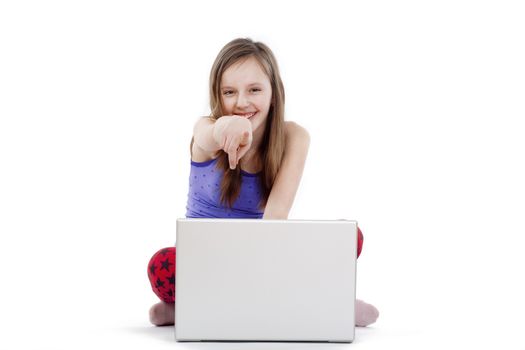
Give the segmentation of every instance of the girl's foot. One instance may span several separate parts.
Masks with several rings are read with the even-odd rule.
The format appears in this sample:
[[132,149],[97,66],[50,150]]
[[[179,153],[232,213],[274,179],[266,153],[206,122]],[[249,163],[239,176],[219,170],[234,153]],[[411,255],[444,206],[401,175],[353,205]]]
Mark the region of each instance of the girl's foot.
[[375,322],[379,315],[379,311],[373,305],[366,303],[362,300],[356,299],[355,308],[355,320],[356,326],[361,327],[365,327]]
[[162,326],[173,325],[174,323],[175,304],[173,303],[169,304],[164,302],[160,302],[153,305],[150,309],[149,314],[151,323],[157,326]]

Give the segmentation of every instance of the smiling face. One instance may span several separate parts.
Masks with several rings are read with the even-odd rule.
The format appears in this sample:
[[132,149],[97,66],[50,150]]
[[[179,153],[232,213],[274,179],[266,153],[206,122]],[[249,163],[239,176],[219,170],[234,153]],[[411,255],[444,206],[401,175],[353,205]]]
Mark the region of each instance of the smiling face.
[[224,115],[236,115],[246,117],[251,121],[253,134],[262,135],[271,104],[272,94],[272,90],[270,80],[261,67],[256,59],[253,56],[235,63],[225,70],[220,83],[220,92]]

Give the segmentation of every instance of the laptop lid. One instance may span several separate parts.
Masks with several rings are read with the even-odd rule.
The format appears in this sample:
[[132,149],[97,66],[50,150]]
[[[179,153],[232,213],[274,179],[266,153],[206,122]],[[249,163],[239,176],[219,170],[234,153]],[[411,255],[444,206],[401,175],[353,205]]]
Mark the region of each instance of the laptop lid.
[[357,222],[343,220],[331,221],[237,219],[177,219],[175,337],[177,341],[315,341],[350,342],[354,340]]

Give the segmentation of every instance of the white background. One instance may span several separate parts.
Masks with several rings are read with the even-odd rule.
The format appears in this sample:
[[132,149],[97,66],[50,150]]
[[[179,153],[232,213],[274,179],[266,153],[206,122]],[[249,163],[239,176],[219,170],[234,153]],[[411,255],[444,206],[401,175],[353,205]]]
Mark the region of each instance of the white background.
[[[56,349],[101,347],[214,349],[219,348],[419,348],[450,347],[525,348],[518,331],[522,331],[525,308],[523,283],[525,190],[524,138],[525,96],[525,11],[520,1],[373,1],[351,2],[218,1],[5,1],[0,4],[0,291],[0,348]],[[355,344],[194,344],[173,342],[173,327],[156,328],[149,325],[147,310],[157,299],[150,289],[146,274],[147,261],[156,250],[174,243],[176,218],[184,217],[189,169],[189,144],[194,121],[208,113],[208,74],[216,54],[224,44],[236,37],[248,37],[268,43],[279,61],[287,96],[286,117],[306,127],[311,135],[310,154],[290,219],[356,219],[365,235],[364,251],[358,262],[358,297],[377,306],[382,314],[374,327],[358,330]]]

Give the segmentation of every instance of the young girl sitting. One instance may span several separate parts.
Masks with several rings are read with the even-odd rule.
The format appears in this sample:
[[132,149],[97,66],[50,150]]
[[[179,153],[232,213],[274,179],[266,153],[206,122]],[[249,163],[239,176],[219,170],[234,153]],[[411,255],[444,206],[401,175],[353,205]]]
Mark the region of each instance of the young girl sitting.
[[[284,120],[285,95],[276,60],[272,52],[265,44],[247,39],[235,39],[226,45],[219,53],[213,65],[210,76],[210,98],[211,116],[202,118],[195,125],[190,147],[191,157],[191,169],[186,218],[242,218],[287,219],[301,179],[310,141],[308,132],[296,123]],[[155,325],[174,325],[175,297],[175,247],[162,249],[154,255],[148,266],[148,274],[153,290],[163,300],[150,308],[150,320]],[[356,304],[356,326],[366,326],[376,321],[379,313],[375,307],[357,299]],[[358,255],[362,244],[362,235],[359,230]]]

